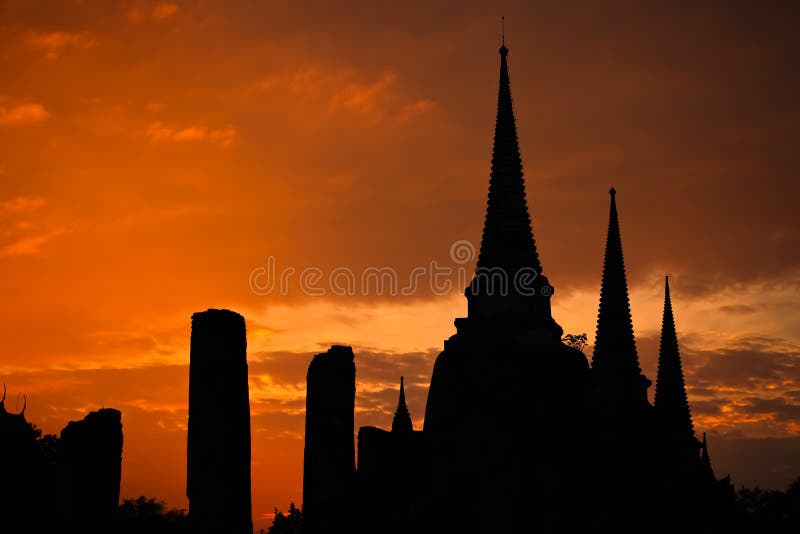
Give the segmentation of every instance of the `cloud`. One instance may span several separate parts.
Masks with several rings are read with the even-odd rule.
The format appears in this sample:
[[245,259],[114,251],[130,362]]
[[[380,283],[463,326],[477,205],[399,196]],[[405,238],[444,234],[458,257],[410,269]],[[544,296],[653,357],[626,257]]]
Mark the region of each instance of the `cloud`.
[[425,114],[435,108],[435,103],[429,99],[425,99],[409,104],[408,104],[401,109],[397,117],[402,122],[406,122]]
[[47,202],[45,198],[39,197],[31,197],[19,196],[7,201],[0,202],[0,212],[5,213],[18,213],[32,211],[43,207]]
[[36,255],[40,253],[44,245],[52,239],[64,233],[65,229],[51,224],[36,222],[29,220],[33,213],[47,205],[47,201],[44,197],[19,196],[12,199],[0,202],[0,221],[4,224],[0,234],[0,257],[12,257]]
[[426,98],[409,102],[404,87],[399,86],[397,73],[391,70],[383,70],[377,75],[354,68],[333,68],[322,66],[300,68],[291,72],[270,76],[261,80],[258,84],[260,90],[288,94],[295,100],[301,100],[306,108],[309,104],[319,106],[319,112],[331,116],[343,115],[351,117],[355,116],[368,119],[368,123],[375,124],[387,118],[393,118],[401,122],[406,122],[431,110],[435,105],[432,99]]
[[6,257],[34,255],[41,253],[41,247],[58,233],[52,233],[50,234],[41,235],[22,238],[2,246],[0,249],[0,257]]
[[9,107],[0,106],[0,125],[17,125],[30,124],[44,121],[52,115],[45,109],[43,105],[35,103],[25,103]]
[[32,46],[45,52],[45,56],[49,59],[56,59],[64,53],[73,50],[84,50],[95,46],[96,40],[87,33],[76,33],[64,31],[43,32],[45,33],[33,32],[29,33],[28,37],[28,41]]
[[723,313],[734,315],[746,315],[754,313],[758,310],[755,306],[740,304],[736,304],[734,305],[724,305],[719,307],[718,310]]
[[153,141],[197,142],[206,140],[227,147],[232,144],[236,135],[236,129],[231,126],[210,129],[198,126],[178,127],[179,128],[167,126],[160,122],[154,122],[149,125],[147,129],[147,136]]
[[158,20],[162,20],[170,17],[174,15],[178,10],[178,5],[171,3],[160,3],[153,7],[152,11],[152,15],[153,19]]
[[[745,437],[779,437],[800,435],[800,396],[796,395],[800,388],[800,350],[790,341],[777,338],[752,336],[729,341],[730,347],[696,349],[693,344],[682,342],[682,359],[692,414],[698,431],[713,431],[722,435]],[[640,346],[652,346],[647,337]],[[649,357],[642,362],[652,367]],[[682,336],[685,340],[694,336]]]
[[135,24],[141,23],[148,19],[158,21],[162,21],[171,17],[177,13],[179,9],[179,5],[172,3],[158,3],[149,8],[145,5],[138,5],[133,7],[125,13],[129,21]]

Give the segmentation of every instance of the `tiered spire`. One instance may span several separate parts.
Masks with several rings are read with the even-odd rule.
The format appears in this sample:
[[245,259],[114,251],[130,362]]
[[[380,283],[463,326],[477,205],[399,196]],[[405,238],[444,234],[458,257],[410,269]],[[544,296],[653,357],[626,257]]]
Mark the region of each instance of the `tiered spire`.
[[668,432],[693,438],[694,430],[687,396],[670,296],[668,276],[665,281],[665,295],[656,387],[654,403]]
[[542,269],[537,252],[531,226],[531,222],[527,206],[521,159],[513,110],[508,71],[507,56],[509,51],[504,42],[499,51],[501,58],[497,113],[487,209],[478,264],[479,268],[503,268],[510,276],[522,267],[534,268],[540,274]]
[[597,327],[592,364],[593,369],[614,371],[623,375],[632,376],[641,374],[635,342],[630,307],[618,217],[615,196],[617,191],[612,187],[610,191],[610,211],[599,306]]
[[404,379],[401,375],[399,398],[398,404],[392,424],[392,432],[413,432],[413,427],[409,411],[405,400],[404,383]]

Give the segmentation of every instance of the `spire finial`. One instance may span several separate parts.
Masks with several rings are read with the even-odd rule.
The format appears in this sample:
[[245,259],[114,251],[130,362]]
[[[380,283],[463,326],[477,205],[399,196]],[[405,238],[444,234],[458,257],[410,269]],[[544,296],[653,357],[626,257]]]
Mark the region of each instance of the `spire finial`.
[[616,193],[616,189],[612,186],[609,191],[609,194],[612,196],[610,197],[615,197]]
[[[504,19],[504,15],[501,19],[501,46],[499,52],[504,58],[508,53],[509,49],[505,46],[505,42]],[[506,77],[507,80],[507,74]]]

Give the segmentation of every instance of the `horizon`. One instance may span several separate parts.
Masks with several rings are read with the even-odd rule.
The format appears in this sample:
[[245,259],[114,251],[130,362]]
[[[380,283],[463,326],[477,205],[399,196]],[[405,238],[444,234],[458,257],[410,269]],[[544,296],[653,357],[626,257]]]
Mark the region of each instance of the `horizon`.
[[[356,425],[390,426],[402,374],[414,428],[421,429],[434,358],[467,310],[463,292],[473,272],[485,212],[496,101],[500,16],[505,15],[505,39],[532,225],[544,272],[554,287],[553,315],[568,334],[588,333],[587,358],[592,354],[611,186],[616,191],[637,345],[643,373],[654,381],[665,277],[668,273],[695,431],[706,432],[717,475],[730,474],[735,485],[783,488],[800,473],[800,266],[793,127],[799,117],[790,5],[734,6],[722,2],[679,8],[632,3],[583,7],[506,3],[502,11],[477,4],[343,9],[238,2],[230,6],[158,2],[92,4],[64,1],[45,12],[25,3],[7,2],[0,20],[4,85],[0,93],[0,218],[0,270],[9,305],[3,312],[0,375],[8,386],[9,401],[25,393],[28,419],[49,434],[103,406],[121,410],[124,435],[122,497],[156,497],[184,509],[190,315],[211,308],[231,309],[246,317],[251,411],[253,515],[262,528],[274,509],[301,503],[305,373],[312,356],[337,343],[354,347],[357,369]],[[394,273],[399,291],[380,293],[364,273]],[[425,277],[413,286],[415,270],[434,271],[450,267],[444,288]]]

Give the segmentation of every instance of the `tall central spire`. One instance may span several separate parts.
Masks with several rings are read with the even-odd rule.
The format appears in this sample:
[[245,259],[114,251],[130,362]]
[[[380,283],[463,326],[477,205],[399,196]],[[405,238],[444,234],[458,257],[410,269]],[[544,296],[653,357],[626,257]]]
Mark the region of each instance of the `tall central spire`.
[[511,323],[536,324],[546,327],[561,336],[562,331],[552,318],[550,304],[553,289],[544,275],[536,247],[527,205],[522,166],[511,96],[507,58],[509,51],[504,42],[498,51],[501,57],[497,111],[487,207],[480,251],[475,274],[466,292],[470,318],[498,319]]
[[593,369],[604,371],[609,370],[625,376],[633,376],[641,374],[635,342],[630,307],[619,223],[615,196],[617,191],[612,187],[609,192],[610,196],[610,212],[602,279],[596,336],[592,364]]
[[541,273],[542,269],[535,245],[526,199],[521,158],[519,148],[510,88],[507,58],[509,50],[504,43],[499,50],[501,58],[497,112],[487,209],[478,264],[478,267],[489,268],[499,267],[512,274],[522,267],[530,267]]
[[687,396],[671,302],[668,277],[665,281],[665,296],[658,365],[658,371],[654,403],[668,432],[681,437],[694,438],[694,430]]

